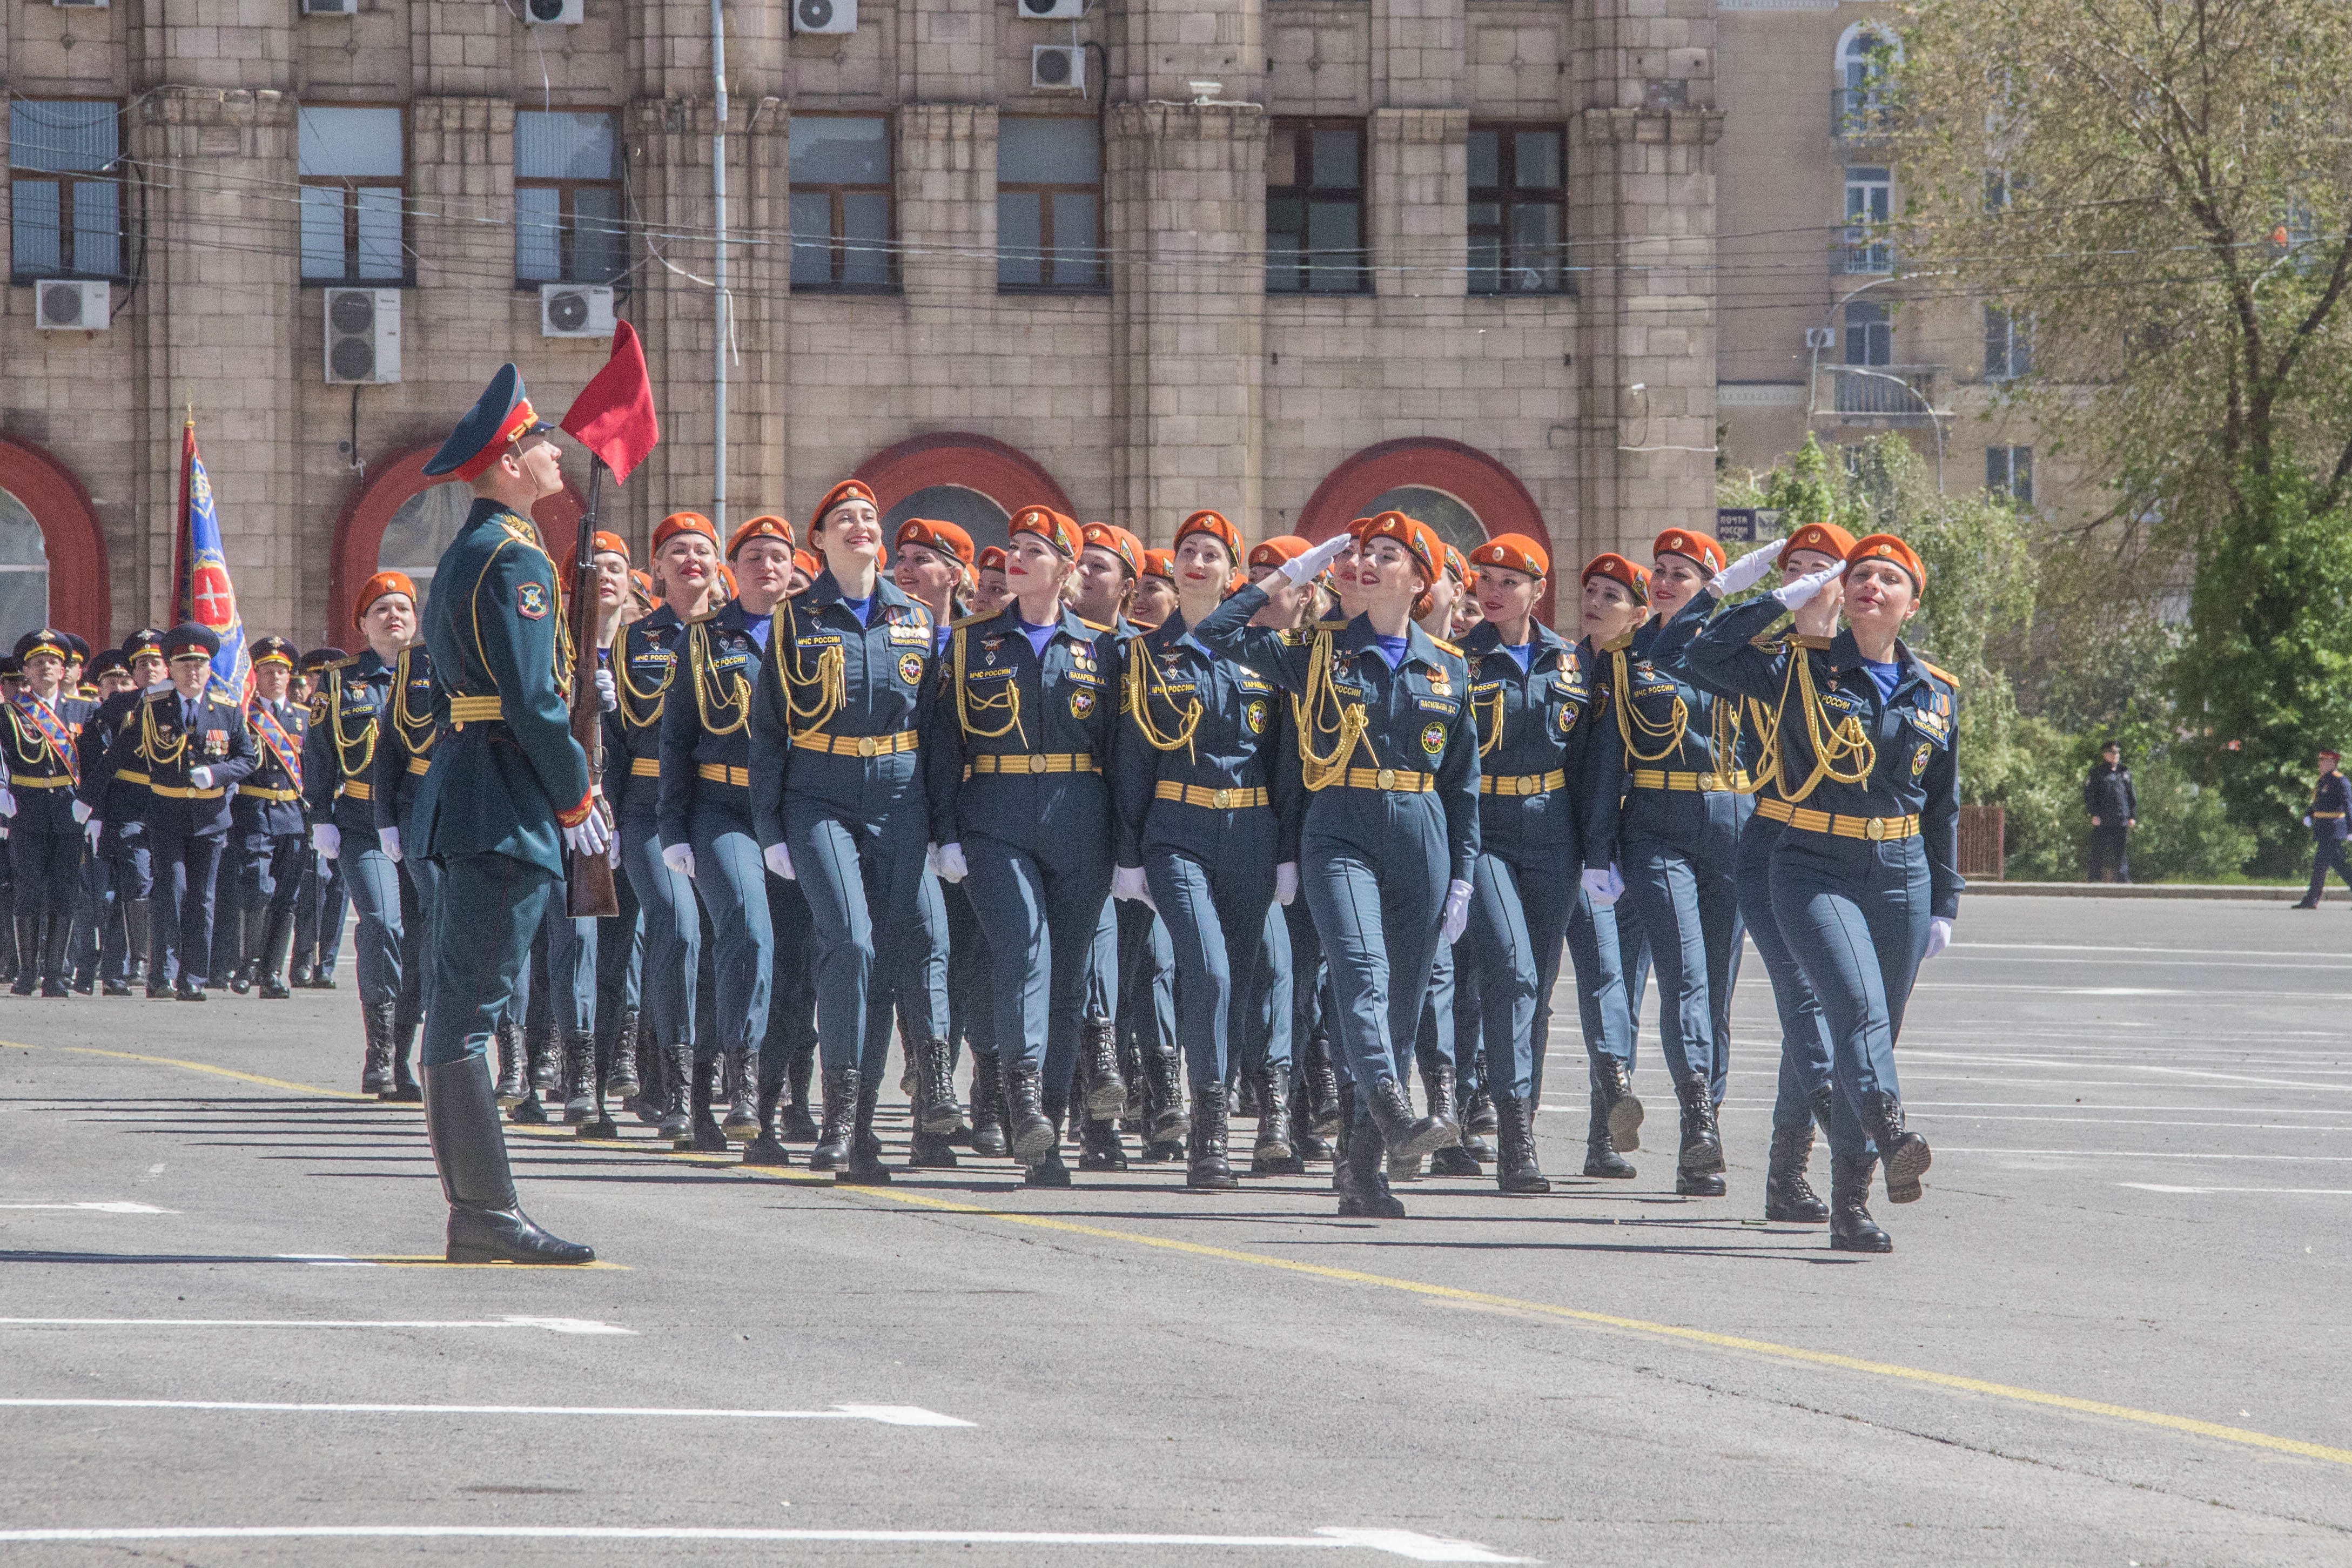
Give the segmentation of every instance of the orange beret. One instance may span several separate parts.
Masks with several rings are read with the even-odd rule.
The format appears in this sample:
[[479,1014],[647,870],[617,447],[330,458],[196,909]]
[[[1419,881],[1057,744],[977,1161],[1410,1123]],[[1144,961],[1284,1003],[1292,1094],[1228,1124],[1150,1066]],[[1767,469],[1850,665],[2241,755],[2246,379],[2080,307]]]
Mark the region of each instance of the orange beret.
[[1494,538],[1473,550],[1468,558],[1471,565],[1489,566],[1521,573],[1536,579],[1549,576],[1549,553],[1542,545],[1525,535],[1509,533]]
[[815,510],[810,528],[812,535],[822,530],[824,520],[829,512],[845,500],[862,499],[875,506],[877,511],[881,509],[878,501],[870,488],[862,482],[855,479],[840,481],[829,490]]
[[1419,565],[1427,582],[1433,585],[1444,572],[1446,545],[1430,527],[1398,511],[1382,512],[1370,521],[1360,537],[1366,545],[1377,538],[1391,538],[1402,545]]
[[708,538],[715,551],[719,543],[716,528],[709,518],[697,512],[683,511],[668,515],[654,530],[651,549],[657,554],[670,539],[683,533],[698,533]]
[[772,515],[761,515],[751,518],[735,529],[727,541],[725,555],[730,562],[748,543],[757,538],[772,538],[782,541],[789,549],[796,544],[794,532],[789,522]]
[[1093,521],[1083,526],[1082,533],[1083,544],[1107,549],[1118,557],[1126,567],[1130,577],[1139,577],[1142,570],[1143,545],[1136,536],[1122,527]]
[[1082,533],[1076,520],[1043,506],[1030,506],[1023,508],[1014,515],[1007,528],[1010,534],[1033,533],[1045,540],[1049,546],[1074,562],[1083,546]]
[[911,517],[901,524],[895,540],[902,549],[908,545],[919,545],[951,557],[965,569],[971,568],[974,558],[973,543],[967,530],[953,522]]
[[644,570],[633,570],[630,574],[631,580],[639,597],[649,604],[659,604],[660,598],[651,575]]
[[417,597],[414,581],[405,574],[396,570],[378,571],[365,580],[355,598],[353,612],[354,629],[362,626],[365,613],[375,601],[388,594],[397,593],[406,596],[414,607]]
[[1306,553],[1311,547],[1307,541],[1299,536],[1286,534],[1272,537],[1263,541],[1250,551],[1247,564],[1251,567],[1280,567]]
[[1697,562],[1710,573],[1721,571],[1727,563],[1720,544],[1712,537],[1695,530],[1675,528],[1662,531],[1653,542],[1653,555],[1677,554]]
[[976,559],[976,570],[1003,572],[1006,566],[1006,552],[1003,547],[990,546],[979,549]]
[[1790,554],[1801,550],[1809,550],[1843,560],[1854,545],[1853,536],[1834,523],[1816,522],[1806,524],[1790,535],[1781,547],[1776,558],[1776,566],[1784,567]]
[[1189,534],[1207,533],[1224,545],[1230,560],[1239,561],[1243,555],[1240,535],[1233,524],[1221,514],[1212,509],[1202,509],[1192,514],[1180,524],[1171,545],[1180,545]]
[[[631,558],[626,541],[618,535],[599,529],[592,535],[592,556],[608,553],[619,554],[625,562]],[[562,570],[562,582],[567,585],[576,580],[579,568],[576,543],[564,559]]]
[[1880,533],[1867,536],[1856,541],[1845,556],[1847,571],[1865,559],[1878,559],[1892,561],[1911,576],[1916,592],[1925,590],[1926,569],[1917,555],[1907,543],[1893,534]]
[[1347,527],[1347,531],[1360,543],[1366,537],[1375,519],[1370,517],[1362,517],[1352,520]]
[[1173,551],[1168,549],[1147,549],[1144,553],[1143,576],[1159,577],[1172,583],[1175,580]]
[[1638,601],[1646,603],[1650,572],[1646,568],[1619,554],[1609,552],[1595,557],[1584,569],[1580,582],[1598,575],[1618,582],[1631,592]]
[[793,553],[793,568],[813,580],[823,571],[822,564],[814,554],[804,549],[796,549]]

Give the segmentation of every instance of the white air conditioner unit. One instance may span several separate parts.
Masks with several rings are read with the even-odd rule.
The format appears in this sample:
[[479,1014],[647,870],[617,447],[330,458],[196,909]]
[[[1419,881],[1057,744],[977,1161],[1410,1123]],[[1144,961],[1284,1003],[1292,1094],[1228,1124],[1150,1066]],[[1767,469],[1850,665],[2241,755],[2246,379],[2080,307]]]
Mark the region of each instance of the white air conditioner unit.
[[68,7],[82,8],[108,8],[109,0],[50,0],[52,6],[61,8]]
[[111,285],[105,281],[52,279],[36,283],[36,326],[41,329],[93,332],[106,329],[111,316]]
[[857,29],[857,0],[791,0],[792,29],[796,34],[835,35],[855,33]]
[[1063,45],[1039,45],[1032,48],[1032,87],[1038,89],[1080,91],[1085,89],[1085,54],[1082,47]]
[[398,289],[331,288],[324,290],[324,369],[327,384],[388,384],[401,382],[400,325],[401,298]]
[[1086,0],[1015,0],[1015,9],[1019,17],[1027,20],[1077,20],[1085,15]]
[[357,13],[359,0],[301,0],[300,13],[305,16],[352,16]]
[[1836,334],[1834,328],[1807,328],[1805,334],[1805,345],[1808,350],[1825,350],[1835,348]]
[[530,24],[541,26],[576,26],[584,22],[585,0],[526,0],[525,17]]
[[610,338],[614,334],[614,288],[608,286],[551,283],[541,285],[541,336],[549,338]]

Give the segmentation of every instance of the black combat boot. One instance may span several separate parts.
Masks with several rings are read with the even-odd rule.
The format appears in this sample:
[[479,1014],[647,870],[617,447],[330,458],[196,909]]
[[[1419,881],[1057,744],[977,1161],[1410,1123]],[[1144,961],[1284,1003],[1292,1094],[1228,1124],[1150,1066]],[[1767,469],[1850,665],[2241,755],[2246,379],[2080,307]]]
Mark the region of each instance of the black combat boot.
[[1079,1171],[1091,1173],[1123,1172],[1129,1168],[1129,1157],[1116,1119],[1097,1119],[1082,1116],[1079,1124]]
[[932,1036],[914,1041],[912,1051],[915,1082],[914,1103],[917,1108],[917,1130],[943,1138],[956,1132],[961,1122],[951,1062],[951,1048],[946,1038]]
[[685,1137],[674,1141],[674,1150],[717,1154],[728,1153],[728,1142],[718,1119],[722,1068],[720,1058],[713,1057],[693,1061],[690,1094],[689,1131]]
[[856,1091],[847,1162],[835,1172],[836,1185],[889,1185],[893,1178],[884,1160],[882,1145],[872,1126],[878,1098],[879,1083],[871,1078],[861,1078]]
[[1311,1100],[1307,1073],[1300,1073],[1293,1082],[1289,1103],[1289,1127],[1291,1145],[1295,1154],[1302,1162],[1331,1160],[1334,1152],[1329,1143],[1314,1130]]
[[637,1120],[646,1124],[658,1124],[669,1104],[665,1064],[666,1053],[656,1040],[649,1019],[640,1014],[635,1047],[638,1082],[634,1106]]
[[1306,1091],[1307,1113],[1298,1120],[1301,1126],[1319,1139],[1337,1139],[1345,1123],[1340,1105],[1340,1091],[1329,1052],[1328,1037],[1319,1030],[1308,1036],[1300,1075]]
[[690,1045],[679,1044],[667,1047],[662,1054],[667,1092],[666,1108],[656,1126],[657,1135],[672,1139],[674,1148],[689,1142],[692,1134],[691,1087],[695,1074],[694,1051]]
[[1304,1162],[1293,1142],[1290,1125],[1292,1092],[1287,1067],[1272,1067],[1248,1076],[1256,1084],[1259,1109],[1250,1168],[1253,1176],[1301,1176],[1306,1174]]
[[615,1031],[601,1040],[593,1030],[584,1037],[587,1042],[586,1071],[589,1112],[586,1119],[575,1124],[577,1135],[584,1139],[618,1140],[619,1129],[607,1108],[605,1085],[612,1075],[614,1056],[626,1051],[625,1036]]
[[72,995],[68,974],[72,923],[69,916],[58,915],[44,923],[44,968],[40,994],[45,998],[62,998]]
[[1056,1146],[1059,1124],[1045,1114],[1042,1092],[1042,1067],[1023,1061],[1007,1062],[1000,1056],[998,1063],[1003,1088],[1003,1116],[1011,1155],[1025,1165],[1033,1164]]
[[637,1096],[642,1092],[642,1076],[636,1043],[641,1009],[632,1008],[625,1009],[600,1057],[603,1066],[602,1090],[625,1112],[635,1112]]
[[544,1101],[555,1094],[559,1079],[552,1029],[541,1027],[527,1027],[520,1029],[523,1097],[509,1112],[509,1121],[517,1124],[543,1125],[551,1121]]
[[1813,1144],[1813,1126],[1810,1118],[1788,1129],[1775,1128],[1770,1144],[1765,1187],[1765,1218],[1769,1221],[1806,1224],[1820,1223],[1828,1218],[1829,1209],[1807,1181],[1807,1168]]
[[497,1100],[502,1109],[510,1109],[520,1103],[525,1093],[519,1030],[511,1021],[500,1021],[493,1030],[498,1053]]
[[728,1107],[721,1128],[724,1138],[733,1143],[747,1143],[760,1133],[761,1125],[757,1104],[759,1058],[757,1051],[748,1049],[727,1059]]
[[566,1032],[562,1038],[562,1082],[564,1099],[563,1121],[569,1125],[581,1126],[594,1118],[597,1111],[596,1043],[593,1033]]
[[818,1125],[811,1112],[811,1092],[816,1067],[816,1054],[813,1050],[795,1054],[786,1064],[786,1083],[790,1093],[780,1108],[779,1125],[782,1136],[788,1142],[817,1142],[820,1135]]
[[1611,1145],[1620,1154],[1637,1152],[1640,1148],[1639,1134],[1644,1113],[1643,1105],[1633,1092],[1631,1071],[1622,1061],[1606,1057],[1594,1063],[1592,1070],[1593,1085]]
[[1352,1083],[1336,1085],[1335,1099],[1342,1113],[1335,1133],[1332,1182],[1332,1190],[1344,1194],[1347,1190],[1347,1165],[1353,1140],[1355,1091]]
[[758,1092],[757,1107],[760,1123],[759,1134],[743,1147],[742,1163],[751,1166],[790,1167],[792,1156],[778,1134],[777,1120],[782,1088],[781,1082],[762,1082]]
[[1506,1194],[1530,1195],[1549,1193],[1552,1186],[1540,1169],[1535,1143],[1535,1103],[1530,1099],[1506,1098],[1496,1102],[1499,1147],[1496,1176],[1498,1189]]
[[933,1169],[956,1168],[960,1162],[950,1135],[927,1133],[917,1124],[911,1131],[908,1165],[909,1169]]
[[1697,1079],[1676,1086],[1682,1113],[1680,1150],[1677,1164],[1676,1193],[1685,1196],[1720,1197],[1727,1192],[1720,1140],[1710,1087],[1705,1079]]
[[1085,1110],[1096,1117],[1115,1118],[1122,1112],[1127,1092],[1119,1063],[1114,1020],[1095,1012],[1084,1015],[1079,1026],[1079,1082],[1086,1087]]
[[808,1164],[812,1171],[836,1171],[848,1164],[854,1134],[859,1073],[855,1070],[826,1071],[823,1076],[823,1124]]
[[418,1019],[398,1019],[397,1008],[392,1030],[391,1088],[378,1097],[388,1102],[415,1103],[423,1100],[422,1089],[412,1071],[411,1061],[418,1030]]
[[361,1092],[376,1095],[379,1099],[387,1098],[394,1086],[391,1066],[393,1003],[362,1004],[361,1009],[363,1035],[363,1067]]
[[1484,1174],[1479,1164],[1462,1145],[1456,1101],[1456,1080],[1454,1068],[1434,1061],[1421,1068],[1431,1116],[1457,1128],[1455,1144],[1437,1150],[1431,1156],[1429,1169],[1433,1176],[1475,1177]]
[[[255,973],[259,967],[262,922],[252,911],[239,911],[231,920],[227,936],[236,942],[236,958],[226,977],[227,988],[234,994],[241,996],[251,993]],[[216,935],[216,943],[223,938]]]
[[1201,1190],[1230,1191],[1239,1187],[1228,1159],[1227,1091],[1223,1082],[1209,1082],[1194,1085],[1189,1134],[1187,1187]]
[[11,986],[11,994],[20,997],[31,997],[38,987],[42,945],[42,923],[40,919],[18,916],[14,921],[18,957],[16,977]]
[[[1042,1154],[1025,1163],[1024,1186],[1065,1189],[1072,1185],[1071,1175],[1061,1155],[1060,1148],[1065,1120],[1071,1108],[1069,1096],[1059,1093],[1041,1093],[1038,1100],[1042,1117],[1050,1130],[1051,1136]],[[1016,1137],[1016,1153],[1020,1143]]]
[[1832,1249],[1870,1253],[1885,1253],[1893,1250],[1892,1238],[1874,1223],[1866,1207],[1875,1160],[1866,1156],[1859,1158],[1832,1158],[1832,1190],[1830,1218],[1830,1246]]
[[972,1060],[971,1130],[971,1145],[976,1154],[999,1157],[1007,1152],[1004,1095],[999,1074],[998,1060],[974,1052]]
[[1403,1086],[1396,1078],[1381,1079],[1370,1088],[1370,1119],[1380,1131],[1380,1140],[1389,1158],[1416,1158],[1454,1145],[1458,1139],[1458,1131],[1452,1123],[1433,1116],[1413,1117]]
[[1874,1090],[1864,1096],[1863,1119],[1865,1131],[1877,1145],[1878,1158],[1884,1171],[1888,1201],[1899,1205],[1916,1201],[1922,1194],[1921,1177],[1931,1166],[1932,1155],[1925,1137],[1906,1128],[1903,1108],[1897,1097]]
[[1470,1159],[1483,1164],[1497,1160],[1497,1151],[1492,1140],[1499,1135],[1501,1124],[1496,1100],[1483,1083],[1467,1099],[1464,1108],[1462,1147]]
[[1402,1218],[1406,1213],[1404,1206],[1391,1191],[1386,1172],[1387,1155],[1381,1122],[1373,1118],[1353,1124],[1343,1130],[1344,1155],[1335,1170],[1339,1190],[1339,1215],[1347,1218]]
[[1584,1176],[1612,1179],[1630,1179],[1637,1176],[1636,1168],[1618,1153],[1611,1128],[1610,1102],[1603,1089],[1596,1084],[1591,1091],[1586,1160],[1583,1168]]
[[1146,1141],[1157,1148],[1187,1140],[1188,1130],[1180,1053],[1165,1045],[1142,1052],[1145,1081]]
[[481,1056],[472,1055],[424,1071],[430,1092],[425,1109],[428,1135],[449,1207],[446,1258],[450,1262],[585,1263],[594,1260],[592,1248],[558,1239],[530,1221],[520,1210],[511,1177],[487,1061]]
[[289,999],[291,994],[286,973],[291,950],[293,920],[292,911],[273,911],[267,919],[259,965],[256,977],[259,998],[266,999]]

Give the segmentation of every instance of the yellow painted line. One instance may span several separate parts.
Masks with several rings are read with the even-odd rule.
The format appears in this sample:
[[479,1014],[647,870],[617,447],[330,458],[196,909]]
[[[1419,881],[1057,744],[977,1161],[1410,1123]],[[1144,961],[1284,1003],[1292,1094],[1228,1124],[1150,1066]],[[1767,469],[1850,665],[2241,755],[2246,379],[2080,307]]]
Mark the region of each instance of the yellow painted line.
[[[2352,1468],[2352,1450],[2218,1423],[1946,1373],[1671,1324],[1289,1259],[1284,1257],[999,1209],[880,1186],[838,1187],[821,1174],[743,1166],[731,1155],[684,1153],[634,1143],[572,1138],[571,1142],[590,1147],[620,1148],[691,1163],[726,1166],[752,1177],[833,1186],[843,1193],[1047,1230],[1483,1307],[1520,1312],[1669,1341],[1753,1354],[2163,1429]],[[246,1074],[197,1062],[83,1048],[58,1049],[169,1065],[311,1093],[357,1099],[368,1097]],[[541,1138],[563,1137],[571,1130],[552,1125],[515,1129]],[[371,1260],[422,1267],[485,1267],[424,1260]]]
[[47,1050],[169,1066],[263,1086],[325,1097],[376,1103],[375,1095],[344,1091],[247,1073],[202,1062],[94,1048],[72,1047],[46,1047],[10,1040],[0,1040],[0,1047],[30,1051]]

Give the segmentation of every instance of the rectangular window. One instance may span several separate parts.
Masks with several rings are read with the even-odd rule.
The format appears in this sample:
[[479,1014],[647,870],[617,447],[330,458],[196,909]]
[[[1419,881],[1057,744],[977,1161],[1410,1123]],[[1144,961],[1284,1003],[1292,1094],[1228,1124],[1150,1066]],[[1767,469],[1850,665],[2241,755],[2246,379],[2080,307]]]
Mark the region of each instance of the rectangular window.
[[1565,288],[1564,246],[1566,199],[1562,131],[1556,127],[1472,126],[1468,135],[1469,210],[1469,293],[1560,293]]
[[895,287],[898,276],[892,245],[891,160],[887,120],[881,116],[794,115],[790,129],[792,285],[796,289],[826,288],[883,290]]
[[1100,288],[1105,281],[1099,246],[1101,154],[1097,123],[1092,118],[1009,116],[1000,118],[997,170],[998,285],[1003,290]]
[[409,280],[404,227],[404,129],[403,110],[395,107],[302,107],[299,112],[298,148],[300,202],[301,276],[306,282],[401,284]]
[[115,277],[123,274],[120,184],[113,171],[120,152],[120,109],[114,102],[17,99],[9,103],[9,152],[13,276],[21,278],[49,277]]
[[1844,362],[1851,367],[1883,367],[1893,363],[1891,308],[1877,300],[1850,300],[1844,307]]
[[2030,507],[2033,503],[2033,455],[2031,446],[1992,446],[1985,449],[1987,490],[2008,497],[2018,506]]
[[518,111],[515,118],[516,278],[521,284],[550,282],[611,284],[625,272],[626,248],[621,221],[619,141],[613,115],[600,111]]
[[1269,128],[1267,152],[1266,287],[1269,292],[1358,293],[1370,291],[1370,276],[1364,236],[1363,127],[1360,121],[1275,118]]
[[1891,216],[1891,177],[1887,168],[1849,167],[1844,171],[1846,226],[1843,232],[1843,271],[1851,274],[1887,273],[1894,270],[1892,246],[1885,234]]
[[1983,374],[1988,381],[2007,381],[2026,375],[2032,367],[2028,325],[2000,308],[1989,304],[1983,307],[1984,330]]

